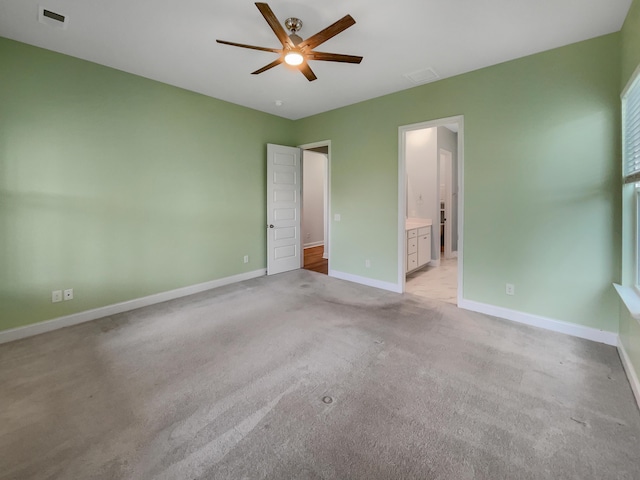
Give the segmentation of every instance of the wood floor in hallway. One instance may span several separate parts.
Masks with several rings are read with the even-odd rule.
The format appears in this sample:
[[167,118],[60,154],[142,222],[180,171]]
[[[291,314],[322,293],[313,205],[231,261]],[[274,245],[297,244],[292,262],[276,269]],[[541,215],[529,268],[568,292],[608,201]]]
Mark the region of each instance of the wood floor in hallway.
[[313,271],[324,274],[328,274],[328,259],[323,258],[324,250],[324,245],[319,246],[306,248],[304,250],[304,269]]

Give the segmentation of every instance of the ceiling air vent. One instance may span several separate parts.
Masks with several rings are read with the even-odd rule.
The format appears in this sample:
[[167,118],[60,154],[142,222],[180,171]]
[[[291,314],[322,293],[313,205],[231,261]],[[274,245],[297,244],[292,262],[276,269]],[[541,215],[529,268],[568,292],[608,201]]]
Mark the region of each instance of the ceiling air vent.
[[45,24],[59,28],[66,29],[68,24],[68,16],[52,11],[40,6],[39,9],[38,19],[41,23]]
[[402,75],[406,78],[413,83],[417,85],[423,84],[435,81],[439,79],[440,77],[434,70],[433,68],[427,68],[422,70]]

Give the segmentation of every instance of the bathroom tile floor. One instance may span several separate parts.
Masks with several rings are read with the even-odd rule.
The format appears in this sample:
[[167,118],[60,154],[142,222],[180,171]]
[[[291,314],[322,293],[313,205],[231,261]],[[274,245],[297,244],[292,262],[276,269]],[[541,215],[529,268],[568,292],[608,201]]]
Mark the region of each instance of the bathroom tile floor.
[[442,301],[456,305],[457,303],[457,269],[458,267],[457,258],[446,259],[442,258],[439,266],[428,266],[407,275],[405,291],[412,294],[425,298]]

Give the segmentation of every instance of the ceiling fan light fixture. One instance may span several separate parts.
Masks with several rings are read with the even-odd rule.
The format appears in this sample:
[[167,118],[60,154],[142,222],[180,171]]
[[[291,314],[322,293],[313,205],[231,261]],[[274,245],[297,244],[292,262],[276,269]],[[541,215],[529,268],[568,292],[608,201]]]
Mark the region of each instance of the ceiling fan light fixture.
[[250,49],[275,53],[280,56],[275,60],[250,74],[255,75],[262,73],[283,63],[292,66],[306,77],[309,82],[318,79],[307,62],[313,60],[358,64],[363,60],[361,56],[319,52],[313,51],[316,47],[350,27],[356,23],[351,15],[346,15],[329,26],[304,40],[297,33],[302,26],[302,21],[294,17],[286,18],[285,27],[290,31],[288,35],[267,3],[256,2],[256,6],[282,45],[281,49],[242,44],[218,39],[217,43]]
[[285,54],[284,61],[289,65],[293,66],[297,66],[303,63],[304,59],[303,55],[299,52],[294,50],[291,50]]

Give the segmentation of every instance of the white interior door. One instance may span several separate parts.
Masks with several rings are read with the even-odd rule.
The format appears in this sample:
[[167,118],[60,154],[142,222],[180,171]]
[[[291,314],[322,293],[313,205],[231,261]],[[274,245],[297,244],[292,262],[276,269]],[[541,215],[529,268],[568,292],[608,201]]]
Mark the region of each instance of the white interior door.
[[267,151],[267,274],[271,275],[301,268],[300,205],[301,159],[301,152],[300,148],[268,144]]

